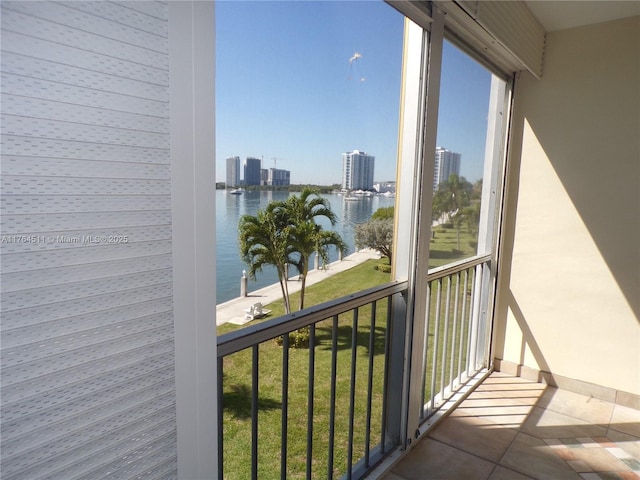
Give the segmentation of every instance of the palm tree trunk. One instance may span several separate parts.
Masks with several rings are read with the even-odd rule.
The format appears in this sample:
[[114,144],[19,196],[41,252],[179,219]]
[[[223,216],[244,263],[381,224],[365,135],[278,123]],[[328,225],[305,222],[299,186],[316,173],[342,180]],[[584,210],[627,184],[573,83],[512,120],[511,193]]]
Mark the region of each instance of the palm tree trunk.
[[286,272],[285,275],[279,267],[278,272],[283,299],[284,306],[286,315],[287,314],[291,313],[289,297]]
[[306,279],[308,271],[308,261],[304,263],[302,278],[300,294],[300,309],[301,311],[304,307],[304,296],[306,283]]

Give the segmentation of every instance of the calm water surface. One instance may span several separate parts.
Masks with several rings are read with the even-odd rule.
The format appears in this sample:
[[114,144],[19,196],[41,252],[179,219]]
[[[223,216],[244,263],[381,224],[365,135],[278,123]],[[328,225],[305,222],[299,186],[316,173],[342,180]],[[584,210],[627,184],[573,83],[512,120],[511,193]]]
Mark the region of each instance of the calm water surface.
[[[271,200],[284,200],[289,196],[289,192],[253,191],[238,195],[232,195],[224,190],[216,190],[216,251],[217,267],[216,276],[217,282],[216,295],[217,303],[222,303],[240,295],[240,280],[243,269],[247,269],[239,254],[237,226],[240,216],[246,214],[255,215],[259,209],[263,209]],[[363,198],[357,201],[345,201],[344,196],[333,195],[322,195],[329,200],[332,209],[338,217],[338,222],[333,228],[327,221],[320,221],[324,228],[336,230],[348,245],[348,254],[355,252],[354,239],[354,229],[356,224],[369,220],[373,212],[382,207],[393,206],[395,199],[382,196]],[[269,268],[258,274],[255,281],[249,280],[248,290],[253,291],[278,281],[275,269]],[[332,248],[330,256],[331,261],[337,260],[337,254]]]

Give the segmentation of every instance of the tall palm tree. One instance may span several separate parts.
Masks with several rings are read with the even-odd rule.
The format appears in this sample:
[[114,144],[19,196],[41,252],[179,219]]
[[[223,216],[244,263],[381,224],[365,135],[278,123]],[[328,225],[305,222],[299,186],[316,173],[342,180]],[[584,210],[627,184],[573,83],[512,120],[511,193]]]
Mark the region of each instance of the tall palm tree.
[[280,284],[286,313],[290,313],[291,309],[287,281],[287,267],[292,251],[292,241],[291,232],[292,228],[283,214],[281,206],[282,202],[272,202],[263,210],[259,210],[255,216],[243,215],[240,219],[238,224],[240,249],[241,256],[249,268],[249,275],[254,280],[256,273],[262,271],[263,266],[271,265],[276,268]]
[[292,250],[298,254],[296,259],[292,260],[301,277],[300,309],[304,309],[304,296],[311,255],[315,253],[319,256],[323,264],[328,262],[328,249],[333,246],[342,253],[346,252],[347,247],[345,243],[337,232],[323,230],[322,226],[316,223],[316,218],[324,217],[334,226],[338,220],[331,208],[329,202],[324,198],[319,196],[315,190],[306,187],[299,196],[291,196],[280,205],[288,219],[291,230]]
[[463,177],[460,177],[456,174],[451,174],[447,180],[439,184],[438,189],[434,194],[433,203],[433,217],[438,218],[444,215],[448,221],[452,222],[456,228],[457,234],[457,248],[460,249],[460,228],[464,219],[463,209],[470,205],[470,199],[473,188],[472,184]]

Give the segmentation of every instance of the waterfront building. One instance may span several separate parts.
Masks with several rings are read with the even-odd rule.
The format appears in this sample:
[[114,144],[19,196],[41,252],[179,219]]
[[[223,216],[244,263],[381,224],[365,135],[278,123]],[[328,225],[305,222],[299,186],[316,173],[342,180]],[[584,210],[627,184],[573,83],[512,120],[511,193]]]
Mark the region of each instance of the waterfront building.
[[267,171],[266,185],[271,186],[286,186],[290,185],[290,171],[288,170],[273,168],[269,168]]
[[253,157],[247,157],[244,162],[244,185],[261,185],[261,159]]
[[342,188],[349,190],[372,190],[373,185],[375,157],[359,150],[355,150],[351,152],[342,153],[343,161],[343,167]]
[[226,187],[236,187],[240,185],[240,156],[234,156],[226,158]]
[[395,193],[396,189],[396,182],[394,181],[388,181],[386,182],[378,182],[373,185],[373,189],[378,193],[386,193],[388,192]]
[[460,168],[461,154],[445,149],[447,148],[437,147],[436,152],[434,170],[433,189],[437,190],[439,185],[443,182],[447,181],[452,174],[460,175]]

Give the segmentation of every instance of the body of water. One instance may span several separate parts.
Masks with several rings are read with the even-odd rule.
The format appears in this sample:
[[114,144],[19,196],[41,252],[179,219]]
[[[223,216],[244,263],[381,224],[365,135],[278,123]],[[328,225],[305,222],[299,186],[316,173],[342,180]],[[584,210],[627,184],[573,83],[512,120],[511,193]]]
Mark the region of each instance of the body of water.
[[[285,200],[290,194],[286,192],[258,191],[247,191],[240,195],[231,195],[225,190],[216,190],[216,237],[217,285],[216,292],[217,303],[222,303],[240,295],[240,280],[243,270],[248,269],[240,257],[238,243],[238,223],[240,216],[246,214],[255,215],[259,209],[263,209],[271,200]],[[333,228],[327,220],[321,219],[322,228],[336,230],[348,245],[348,254],[355,252],[354,237],[355,225],[369,220],[373,212],[382,207],[394,206],[395,199],[382,196],[364,197],[355,201],[347,201],[343,195],[321,195],[330,202],[332,209],[338,218],[338,222]],[[277,282],[277,274],[275,269],[269,268],[258,274],[256,280],[249,280],[249,292]],[[331,248],[331,261],[337,260],[337,253]]]

